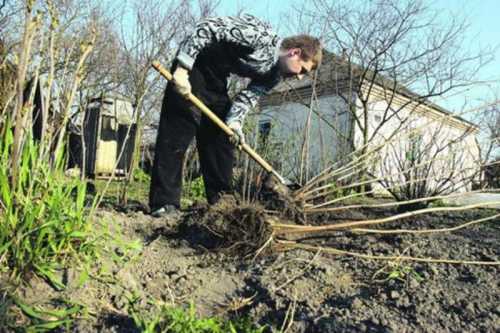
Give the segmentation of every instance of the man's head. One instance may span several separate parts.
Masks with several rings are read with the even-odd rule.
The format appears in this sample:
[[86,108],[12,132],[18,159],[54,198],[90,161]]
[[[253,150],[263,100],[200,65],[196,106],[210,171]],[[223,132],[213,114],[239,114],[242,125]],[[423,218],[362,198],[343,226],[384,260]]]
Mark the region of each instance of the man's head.
[[312,70],[316,69],[320,65],[322,57],[322,49],[320,41],[318,39],[308,35],[297,35],[283,39],[281,46],[279,64],[283,76],[288,77],[295,76],[299,79]]

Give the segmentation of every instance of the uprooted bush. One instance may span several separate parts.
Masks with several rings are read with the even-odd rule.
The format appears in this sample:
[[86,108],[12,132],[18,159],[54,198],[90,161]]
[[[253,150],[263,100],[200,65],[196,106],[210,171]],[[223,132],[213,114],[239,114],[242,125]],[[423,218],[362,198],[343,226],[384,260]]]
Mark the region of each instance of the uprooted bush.
[[205,211],[196,210],[186,216],[185,223],[180,224],[181,232],[185,231],[186,237],[190,238],[195,242],[204,247],[223,250],[230,253],[240,255],[247,255],[252,253],[263,247],[271,238],[272,234],[272,228],[269,222],[270,217],[265,213],[265,209],[261,206],[257,204],[240,204],[234,196],[230,195],[224,195],[217,204],[211,206]]

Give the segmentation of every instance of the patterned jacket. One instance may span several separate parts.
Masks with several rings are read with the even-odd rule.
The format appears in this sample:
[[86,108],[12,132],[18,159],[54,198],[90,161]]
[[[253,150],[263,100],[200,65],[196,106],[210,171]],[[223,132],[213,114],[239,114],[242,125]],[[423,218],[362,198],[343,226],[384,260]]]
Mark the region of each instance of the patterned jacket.
[[204,50],[215,47],[224,48],[226,56],[218,60],[216,66],[225,75],[232,73],[251,79],[250,84],[235,97],[231,108],[226,119],[226,123],[238,121],[242,124],[245,117],[252,108],[256,107],[261,96],[273,88],[281,80],[278,64],[279,52],[281,41],[273,31],[270,25],[261,21],[252,15],[245,14],[238,17],[220,17],[204,19],[197,24],[194,33],[181,43],[177,58],[181,66],[191,70],[198,55]]

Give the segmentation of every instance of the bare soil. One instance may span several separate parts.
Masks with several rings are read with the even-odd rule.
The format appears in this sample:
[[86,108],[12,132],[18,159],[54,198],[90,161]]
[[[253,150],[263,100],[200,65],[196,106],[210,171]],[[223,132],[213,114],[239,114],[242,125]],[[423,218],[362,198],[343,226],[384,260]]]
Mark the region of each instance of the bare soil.
[[[77,274],[69,269],[64,275],[69,288],[58,293],[43,281],[33,279],[31,285],[23,289],[22,296],[31,302],[46,303],[67,299],[85,304],[90,309],[90,316],[75,323],[74,332],[137,332],[127,308],[131,295],[137,296],[145,310],[152,300],[183,306],[192,302],[201,316],[249,316],[255,322],[277,332],[292,318],[289,332],[500,332],[500,283],[498,266],[434,264],[369,260],[311,251],[297,250],[278,252],[267,249],[254,258],[255,251],[265,246],[271,232],[263,221],[268,218],[264,208],[225,203],[214,207],[194,207],[178,220],[156,219],[136,209],[121,212],[111,209],[101,209],[97,217],[127,241],[139,240],[143,250],[127,254],[117,247],[117,256],[123,260],[103,257],[98,265],[100,273],[86,281],[83,287],[76,287]],[[500,230],[498,220],[445,234],[418,235],[366,235],[338,232],[326,238],[310,238],[306,243],[377,255],[404,254],[409,256],[489,261],[500,260]],[[433,228],[454,226],[486,215],[482,209],[461,213],[432,214],[397,222],[394,226],[410,228]],[[340,214],[320,215],[308,219],[308,223],[321,224],[393,215],[392,210],[359,210]]]

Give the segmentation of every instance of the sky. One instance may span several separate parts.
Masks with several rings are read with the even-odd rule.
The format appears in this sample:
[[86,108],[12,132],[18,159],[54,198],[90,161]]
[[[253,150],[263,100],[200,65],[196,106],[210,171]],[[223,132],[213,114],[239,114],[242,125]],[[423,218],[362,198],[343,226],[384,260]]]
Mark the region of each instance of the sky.
[[[500,0],[424,0],[431,8],[443,13],[451,15],[465,16],[469,24],[465,37],[464,47],[472,51],[487,47],[494,49],[493,55],[494,59],[478,73],[477,79],[486,83],[476,87],[464,89],[444,98],[437,98],[432,101],[448,110],[455,112],[462,112],[500,98],[500,20],[498,16],[500,12]],[[293,5],[306,4],[313,0],[220,0],[215,15],[234,15],[241,11],[252,14],[271,23],[279,35],[285,36],[287,23],[283,18],[283,14],[292,12]],[[111,2],[120,4],[123,0],[110,0]],[[472,120],[470,116],[463,116]],[[445,14],[441,17],[450,17]],[[334,0],[322,0],[326,1],[336,1]]]
[[[488,81],[488,83],[472,89],[462,92],[456,96],[435,100],[435,102],[447,109],[454,111],[461,110],[477,106],[500,97],[500,47],[500,20],[498,16],[500,12],[500,0],[436,0],[428,2],[431,7],[443,12],[448,12],[452,15],[456,14],[465,16],[469,24],[468,30],[465,39],[464,47],[473,50],[478,50],[485,47],[495,48],[493,61],[482,69],[478,76],[481,81]],[[290,0],[221,0],[217,15],[231,15],[236,13],[241,9],[266,20],[278,27],[276,32],[280,33],[279,28],[282,22],[280,18],[282,13],[290,9],[294,2]]]
[[500,97],[500,21],[497,14],[500,13],[500,0],[440,0],[435,2],[437,6],[453,12],[465,13],[470,25],[468,29],[467,44],[463,47],[469,47],[473,50],[488,47],[494,48],[494,57],[493,61],[483,68],[479,74],[481,80],[492,82],[464,93],[463,95],[449,101],[436,101],[449,109],[456,109],[460,107],[460,103],[469,102],[473,105],[479,104],[496,99]]

